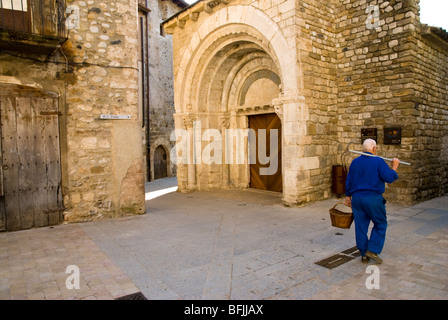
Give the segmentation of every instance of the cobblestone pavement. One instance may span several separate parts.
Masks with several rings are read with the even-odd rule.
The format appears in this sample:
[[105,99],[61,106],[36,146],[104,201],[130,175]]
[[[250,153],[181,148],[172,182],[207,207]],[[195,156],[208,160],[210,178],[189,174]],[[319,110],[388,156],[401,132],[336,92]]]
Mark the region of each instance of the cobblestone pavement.
[[[385,263],[367,269],[358,256],[330,270],[315,263],[354,247],[354,229],[339,229],[331,226],[328,210],[336,203],[337,199],[324,200],[301,208],[287,208],[282,205],[280,194],[252,190],[196,192],[187,194],[174,192],[175,179],[161,179],[147,185],[147,214],[76,224],[69,224],[0,234],[0,299],[113,299],[140,291],[149,299],[278,299],[282,300],[303,299],[401,299],[448,299],[448,195],[409,207],[387,204],[389,226],[385,247],[381,255]],[[78,266],[80,275],[80,289],[67,289],[66,282],[71,273],[65,273],[68,265]],[[378,289],[368,289],[365,283],[379,285]]]
[[[0,234],[0,300],[10,299],[17,300],[38,300],[47,299],[51,300],[72,299],[101,299],[108,300],[139,291],[126,274],[117,267],[83,230],[79,224],[72,224],[13,232]],[[80,271],[80,284],[79,289],[68,290],[66,286],[66,280],[73,272],[65,273],[69,265],[76,265]]]

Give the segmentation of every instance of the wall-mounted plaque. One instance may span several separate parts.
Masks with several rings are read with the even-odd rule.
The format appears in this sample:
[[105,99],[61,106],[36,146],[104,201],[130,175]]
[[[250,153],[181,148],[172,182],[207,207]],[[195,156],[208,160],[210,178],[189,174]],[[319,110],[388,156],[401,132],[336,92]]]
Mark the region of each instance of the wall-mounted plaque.
[[397,127],[389,128],[384,128],[384,144],[387,145],[400,145],[401,143],[401,133],[402,129]]
[[117,115],[105,114],[101,114],[100,117],[100,119],[107,120],[127,120],[131,119],[131,116],[129,115]]
[[361,131],[361,144],[367,139],[369,138],[375,140],[378,144],[377,135],[377,128],[362,128]]

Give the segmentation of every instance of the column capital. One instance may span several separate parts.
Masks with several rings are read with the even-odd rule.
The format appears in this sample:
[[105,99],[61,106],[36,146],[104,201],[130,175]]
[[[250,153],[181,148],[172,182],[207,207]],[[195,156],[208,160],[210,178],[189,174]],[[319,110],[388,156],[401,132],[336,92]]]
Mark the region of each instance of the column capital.
[[196,119],[196,117],[192,115],[187,114],[182,117],[183,123],[186,128],[189,129],[193,128],[193,124]]
[[229,128],[230,124],[230,118],[227,116],[221,116],[217,119],[219,119],[219,122],[222,129],[226,129]]

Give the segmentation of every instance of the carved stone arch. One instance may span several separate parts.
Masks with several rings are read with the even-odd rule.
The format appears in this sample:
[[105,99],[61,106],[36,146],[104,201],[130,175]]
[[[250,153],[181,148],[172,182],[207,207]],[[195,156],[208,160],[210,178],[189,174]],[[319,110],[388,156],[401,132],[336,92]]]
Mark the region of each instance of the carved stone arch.
[[221,111],[226,112],[224,111],[228,111],[230,92],[233,87],[235,78],[239,73],[242,68],[246,66],[249,61],[266,56],[266,52],[252,52],[251,54],[247,55],[241,59],[232,68],[229,72],[229,76],[227,77],[226,81],[223,86],[223,94],[221,104]]
[[[183,112],[186,105],[191,104],[195,109],[195,93],[191,90],[192,84],[197,84],[202,72],[197,68],[201,65],[205,65],[214,57],[213,53],[218,47],[223,45],[225,41],[231,42],[238,41],[245,37],[260,46],[273,60],[278,67],[284,93],[293,96],[297,91],[297,74],[291,66],[295,65],[295,59],[293,55],[286,55],[279,59],[281,53],[288,51],[288,43],[282,32],[274,21],[273,21],[262,11],[251,6],[237,5],[225,7],[212,14],[201,25],[192,37],[190,43],[181,51],[182,59],[176,76],[175,87],[177,93],[175,98],[176,112]],[[243,28],[246,34],[240,33]]]
[[[184,91],[185,95],[183,98],[193,105],[193,111],[204,112],[213,109],[209,107],[211,85],[216,79],[220,81],[219,76],[228,76],[231,69],[238,61],[254,52],[264,53],[269,57],[269,53],[262,47],[262,43],[261,35],[254,36],[244,32],[250,32],[255,33],[250,26],[238,27],[234,26],[227,26],[216,31],[216,34],[210,35],[210,37],[222,37],[214,40],[212,44],[204,51],[202,55],[198,60],[197,67],[194,71],[191,80],[187,81]],[[215,99],[216,111],[220,109],[218,105],[222,99]],[[218,90],[223,91],[222,85]],[[235,29],[239,30],[235,34]],[[265,48],[268,45],[264,44]],[[238,56],[238,59],[233,58]],[[221,81],[226,81],[222,78]]]
[[239,42],[234,42],[221,49],[216,55],[219,57],[215,63],[210,63],[209,72],[206,72],[208,79],[202,79],[201,88],[203,91],[204,96],[199,96],[199,104],[207,105],[207,111],[212,112],[223,112],[227,111],[227,107],[226,103],[228,99],[228,91],[229,83],[232,83],[233,79],[237,73],[245,64],[250,62],[255,59],[259,59],[268,56],[259,46],[251,42],[237,41]]
[[240,68],[232,81],[231,86],[227,94],[228,106],[233,109],[241,105],[241,99],[244,99],[245,94],[244,89],[245,84],[250,85],[252,80],[258,77],[266,77],[273,80],[279,87],[281,80],[278,75],[278,71],[274,62],[267,56],[265,56],[260,59],[254,59],[246,64]]
[[277,88],[276,92],[276,96],[274,96],[268,99],[269,101],[263,102],[271,104],[273,99],[278,98],[279,92],[279,87],[281,83],[279,77],[276,73],[271,70],[263,68],[263,69],[253,72],[250,76],[246,78],[242,86],[238,96],[239,105],[241,106],[246,104],[246,96],[249,90],[252,86],[257,80],[266,79],[273,83]]

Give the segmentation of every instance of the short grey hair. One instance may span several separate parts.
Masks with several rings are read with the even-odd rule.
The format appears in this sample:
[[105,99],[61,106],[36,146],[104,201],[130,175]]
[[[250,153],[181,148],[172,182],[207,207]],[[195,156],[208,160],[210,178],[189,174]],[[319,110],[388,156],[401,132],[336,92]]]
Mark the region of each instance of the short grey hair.
[[373,149],[376,145],[376,144],[375,140],[368,138],[370,139],[366,139],[363,143],[363,151],[366,152],[373,150]]

